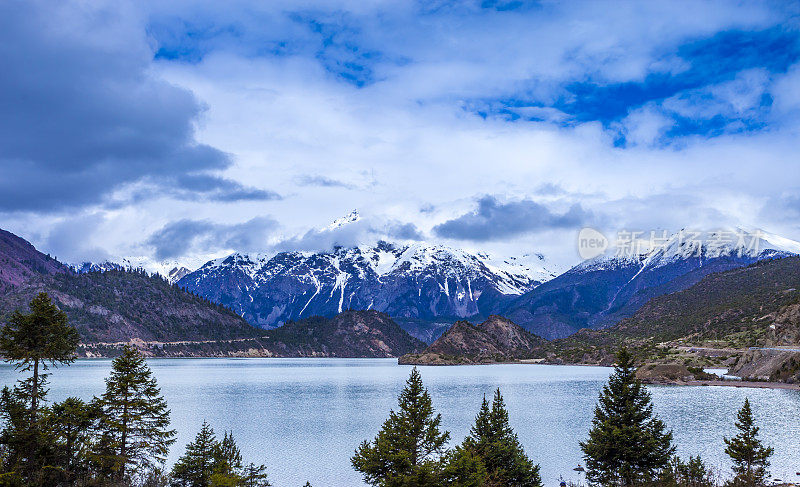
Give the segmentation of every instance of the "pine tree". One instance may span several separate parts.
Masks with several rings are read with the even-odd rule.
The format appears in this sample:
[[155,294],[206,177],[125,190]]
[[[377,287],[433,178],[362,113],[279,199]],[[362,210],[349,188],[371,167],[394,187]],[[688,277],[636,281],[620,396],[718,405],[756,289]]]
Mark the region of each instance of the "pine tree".
[[232,433],[225,432],[223,439],[216,444],[214,450],[214,459],[212,480],[211,485],[215,487],[232,486],[237,487],[242,484],[242,459],[240,451],[234,440]]
[[600,394],[588,440],[580,443],[587,468],[587,479],[593,484],[626,486],[637,485],[653,480],[666,468],[675,449],[672,445],[672,432],[667,432],[664,423],[655,417],[649,393],[635,375],[636,369],[632,355],[624,348],[618,352],[616,370]]
[[218,447],[218,443],[214,432],[208,423],[204,421],[199,432],[193,441],[187,445],[185,454],[179,458],[173,468],[172,474],[173,480],[171,484],[175,486],[200,487],[210,487],[216,461],[215,454]]
[[69,325],[66,314],[57,307],[46,293],[42,292],[30,302],[30,314],[23,314],[18,311],[14,312],[0,332],[0,353],[6,361],[14,363],[16,369],[33,372],[29,380],[24,381],[21,389],[27,392],[30,401],[31,421],[35,420],[38,407],[45,393],[44,386],[49,366],[71,363],[74,359],[80,337],[75,328]]
[[250,463],[244,467],[242,474],[242,487],[270,487],[271,485],[268,480],[265,465],[260,465],[256,466],[254,463]]
[[460,445],[445,453],[443,460],[443,467],[440,477],[440,483],[442,487],[484,487],[487,479],[487,472],[481,458],[471,450],[465,449]]
[[364,441],[356,451],[351,460],[353,467],[362,474],[366,483],[378,486],[387,487],[413,485],[420,487],[436,484],[441,465],[440,460],[449,437],[449,432],[440,432],[441,414],[434,414],[431,397],[423,385],[419,372],[415,367],[398,399],[399,411],[390,411],[389,417],[373,442]]
[[93,440],[94,427],[99,416],[99,412],[94,404],[87,404],[79,398],[69,397],[62,402],[54,404],[46,421],[48,429],[56,444],[56,460],[55,464],[60,471],[64,482],[71,485],[79,479],[89,476],[90,467],[89,456]]
[[110,470],[117,481],[125,481],[129,465],[132,472],[141,473],[164,462],[170,446],[174,442],[175,431],[168,429],[170,421],[169,417],[170,411],[144,358],[136,349],[125,345],[121,355],[112,362],[112,371],[110,377],[106,379],[106,391],[97,402],[102,411],[100,425],[102,436],[99,454],[102,463]]
[[700,457],[690,456],[688,462],[684,462],[681,458],[674,456],[669,465],[664,471],[659,480],[658,485],[665,487],[673,486],[680,487],[716,487],[715,476],[714,472],[711,468],[707,467]]
[[727,485],[735,487],[756,487],[763,486],[768,477],[769,459],[773,452],[773,448],[763,446],[758,437],[759,428],[755,424],[749,400],[746,398],[744,405],[738,413],[735,425],[739,432],[733,439],[724,439],[726,446],[725,452],[733,461],[733,469],[735,476]]
[[242,470],[242,459],[240,451],[231,432],[225,432],[223,440],[219,442],[215,451],[215,457],[217,464],[215,469],[219,472],[226,475],[236,473]]
[[539,466],[534,464],[526,455],[516,435],[510,427],[508,413],[499,389],[495,393],[491,407],[485,397],[470,433],[462,444],[462,448],[473,453],[480,459],[486,470],[486,486],[498,486],[512,485],[522,487],[541,487],[541,478],[539,472]]
[[21,392],[19,387],[10,388],[5,386],[0,394],[0,418],[4,426],[0,434],[0,450],[2,454],[2,484],[16,485],[8,479],[17,479],[20,485],[40,485],[38,475],[44,468],[53,446],[48,436],[41,417],[37,415],[37,419],[32,424],[29,397],[26,393]]
[[46,293],[41,293],[31,301],[29,315],[15,311],[0,332],[0,354],[18,370],[32,373],[29,378],[22,380],[12,389],[5,387],[0,395],[0,416],[3,420],[3,429],[0,433],[0,446],[4,451],[2,462],[2,471],[30,486],[51,484],[58,475],[57,467],[53,465],[56,445],[46,422],[49,410],[40,406],[46,399],[47,370],[52,366],[71,363],[75,358],[79,336],[76,330],[68,324],[67,317],[50,299]]

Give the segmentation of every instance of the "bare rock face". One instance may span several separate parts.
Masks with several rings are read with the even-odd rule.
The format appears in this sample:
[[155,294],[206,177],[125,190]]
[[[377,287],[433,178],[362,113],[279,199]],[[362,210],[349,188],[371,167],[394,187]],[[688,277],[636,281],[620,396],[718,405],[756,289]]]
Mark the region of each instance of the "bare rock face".
[[531,358],[536,348],[544,343],[543,339],[531,334],[509,320],[493,314],[485,321],[477,326],[465,321],[458,321],[438,339],[420,354],[403,356],[399,363],[427,365],[447,365],[504,362]]
[[788,350],[750,350],[740,357],[734,366],[729,370],[730,374],[750,380],[794,383],[800,382],[800,352]]
[[684,365],[676,364],[647,364],[636,370],[636,377],[643,382],[649,384],[676,384],[689,382],[696,379],[695,375]]

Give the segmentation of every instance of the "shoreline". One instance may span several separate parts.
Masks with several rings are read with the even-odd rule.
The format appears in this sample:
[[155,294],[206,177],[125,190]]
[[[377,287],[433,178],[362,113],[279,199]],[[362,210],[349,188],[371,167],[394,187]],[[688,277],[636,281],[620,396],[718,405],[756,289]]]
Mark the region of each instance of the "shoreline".
[[726,387],[749,388],[772,389],[795,390],[800,391],[800,384],[792,384],[780,382],[737,381],[735,380],[700,380],[698,381],[690,381],[684,384],[690,386],[721,386]]
[[[745,388],[792,390],[800,391],[800,384],[793,384],[777,382],[742,381],[732,380],[695,380],[691,381],[659,381],[645,382],[646,385],[677,386],[710,386]],[[158,359],[262,359],[268,358],[273,359],[361,359],[369,360],[382,359],[395,359],[399,357],[340,357],[322,356],[318,357],[300,356],[187,356],[149,356],[147,360]],[[538,359],[524,359],[519,361],[474,363],[466,364],[397,364],[402,365],[426,366],[441,367],[471,365],[534,365],[575,366],[612,367],[607,365],[579,363],[548,363]],[[113,357],[78,357],[78,361],[109,360]]]

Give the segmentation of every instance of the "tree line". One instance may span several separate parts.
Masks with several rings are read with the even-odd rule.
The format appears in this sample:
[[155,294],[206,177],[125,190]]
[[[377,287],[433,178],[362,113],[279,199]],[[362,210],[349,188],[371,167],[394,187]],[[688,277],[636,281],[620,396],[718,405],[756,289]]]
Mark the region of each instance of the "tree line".
[[[0,394],[0,487],[269,487],[265,465],[245,464],[232,432],[225,431],[220,439],[206,421],[170,471],[165,470],[165,460],[177,434],[170,426],[170,410],[142,354],[127,346],[113,362],[103,395],[86,402],[75,396],[47,406],[49,368],[73,363],[80,336],[47,294],[41,293],[30,302],[30,313],[15,312],[0,331],[0,354],[26,376],[13,387],[5,386]],[[459,445],[449,449],[450,433],[441,429],[441,419],[415,367],[398,398],[398,404],[372,441],[364,441],[356,450],[350,462],[368,484],[379,487],[542,487],[539,465],[528,457],[510,424],[509,415],[499,388],[490,401],[484,397],[468,436]],[[600,393],[588,438],[581,443],[588,482],[591,486],[713,487],[724,484],[699,456],[682,459],[676,456],[671,432],[655,415],[649,393],[635,375],[636,369],[632,355],[625,348],[618,352],[616,369]],[[733,476],[724,483],[725,487],[760,487],[766,485],[772,450],[761,443],[748,399],[736,418],[737,436],[725,440],[725,452],[733,462]]]
[[168,487],[265,487],[270,485],[263,465],[245,464],[231,432],[226,432],[220,441],[210,426],[204,422],[195,441],[191,443],[171,471],[164,471],[165,460],[177,433],[170,426],[170,410],[142,354],[132,347],[124,347],[120,356],[113,360],[110,375],[105,380],[105,393],[87,402],[74,396],[47,406],[48,369],[74,362],[79,340],[77,330],[68,324],[66,315],[50,299],[46,293],[40,293],[29,305],[30,313],[14,312],[0,332],[0,354],[20,371],[29,374],[12,388],[5,386],[0,394],[0,487]]
[[[353,467],[361,473],[365,482],[376,487],[539,487],[543,486],[538,466],[527,456],[509,423],[509,418],[500,390],[496,390],[491,405],[485,397],[469,434],[461,444],[452,449],[445,448],[450,434],[440,429],[441,416],[435,413],[430,395],[423,385],[419,372],[414,368],[398,400],[398,411],[392,411],[374,440],[366,441],[359,446],[351,460]],[[697,456],[682,459],[675,455],[672,433],[654,413],[650,395],[641,381],[637,379],[634,358],[625,348],[618,352],[615,370],[600,393],[588,438],[580,444],[585,464],[586,481],[593,486],[626,487],[761,487],[767,484],[772,449],[760,441],[748,399],[738,413],[735,425],[739,432],[734,438],[725,438],[725,452],[733,462],[732,477],[724,481]]]

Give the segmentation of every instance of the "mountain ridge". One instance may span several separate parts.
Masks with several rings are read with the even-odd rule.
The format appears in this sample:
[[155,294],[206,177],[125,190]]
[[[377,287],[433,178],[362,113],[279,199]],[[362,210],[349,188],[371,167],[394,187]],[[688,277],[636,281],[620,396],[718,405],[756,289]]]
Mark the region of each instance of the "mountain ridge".
[[257,335],[258,331],[229,309],[182,290],[159,277],[151,275],[141,270],[111,269],[104,272],[78,273],[68,266],[40,252],[29,242],[7,231],[0,230],[0,320],[15,310],[25,310],[33,297],[41,292],[47,292],[60,308],[66,312],[70,322],[80,332],[82,342],[146,340],[211,339],[250,337]]
[[707,275],[749,265],[757,261],[795,255],[800,251],[800,243],[768,234],[761,234],[754,245],[746,247],[737,242],[733,244],[720,240],[720,232],[705,232],[704,241],[717,243],[698,246],[679,232],[671,236],[664,245],[643,254],[603,256],[580,263],[564,273],[510,302],[500,312],[528,330],[548,339],[563,338],[583,328],[602,329],[631,316],[652,298],[682,290],[694,285]]
[[347,309],[376,309],[397,318],[415,318],[433,320],[439,317],[468,317],[480,314],[487,315],[497,310],[512,296],[518,296],[556,274],[547,270],[545,256],[535,255],[527,262],[514,258],[498,260],[484,253],[472,253],[439,245],[398,245],[380,240],[375,246],[337,247],[327,252],[281,252],[275,255],[235,253],[223,258],[213,260],[178,281],[178,285],[232,308],[255,326],[270,328],[311,315],[333,316]]

